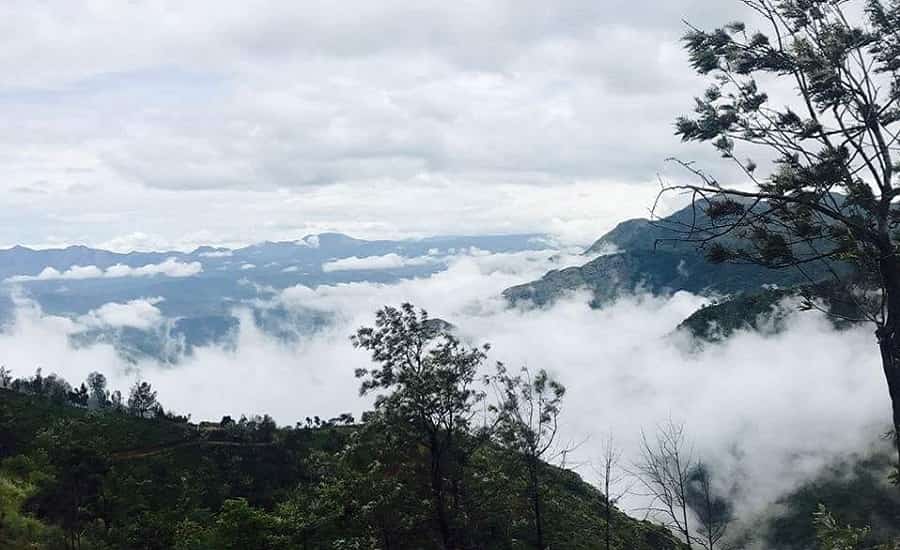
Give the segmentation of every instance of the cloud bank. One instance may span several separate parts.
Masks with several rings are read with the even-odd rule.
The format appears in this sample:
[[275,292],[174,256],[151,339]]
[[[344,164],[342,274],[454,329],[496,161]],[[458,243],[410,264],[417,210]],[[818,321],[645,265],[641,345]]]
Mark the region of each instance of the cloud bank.
[[9,219],[0,229],[0,243],[41,245],[85,242],[118,250],[183,249],[202,244],[240,245],[331,230],[367,237],[395,237],[458,232],[462,221],[469,232],[541,232],[587,243],[613,221],[645,212],[656,191],[656,177],[668,156],[679,155],[715,164],[717,155],[710,148],[681,145],[670,124],[706,86],[693,75],[679,40],[685,19],[703,27],[747,16],[739,0],[716,2],[696,0],[624,0],[499,1],[458,4],[412,0],[390,0],[373,9],[369,2],[263,2],[252,10],[224,8],[211,0],[161,6],[56,0],[44,3],[14,2],[0,7],[0,30],[7,39],[0,61],[0,156],[5,170],[0,192]]
[[326,262],[322,264],[322,271],[327,272],[361,270],[373,270],[394,269],[406,267],[430,265],[439,262],[437,258],[427,256],[417,257],[405,257],[392,252],[388,254],[379,256],[356,257],[356,256]]
[[[510,309],[497,297],[502,289],[578,259],[567,256],[553,263],[545,253],[523,253],[456,257],[445,272],[392,285],[367,283],[287,288],[269,300],[272,307],[329,312],[332,323],[317,333],[302,335],[295,343],[276,339],[257,328],[250,313],[244,311],[235,347],[202,347],[175,367],[145,360],[126,365],[107,344],[73,350],[66,337],[81,328],[81,321],[45,315],[32,304],[20,303],[15,323],[0,338],[0,358],[19,375],[41,366],[77,382],[94,369],[106,372],[114,386],[124,389],[139,376],[153,382],[167,408],[193,413],[195,419],[266,411],[286,425],[310,415],[325,417],[365,410],[371,403],[357,396],[353,369],[367,365],[367,355],[352,348],[347,337],[360,325],[372,323],[375,309],[409,300],[457,326],[462,336],[473,343],[492,342],[491,360],[548,370],[568,387],[562,418],[562,440],[581,444],[566,460],[589,480],[595,475],[588,465],[599,457],[606,433],[612,432],[628,460],[636,459],[640,430],[650,431],[668,419],[683,421],[698,454],[714,467],[744,513],[760,510],[797,483],[814,475],[824,464],[869,447],[888,426],[889,407],[872,336],[866,326],[836,333],[824,317],[814,313],[793,314],[781,334],[740,333],[723,344],[696,350],[674,327],[707,299],[682,292],[670,297],[629,296],[602,310],[589,309],[586,297],[575,294],[551,307],[537,310]],[[109,324],[149,324],[156,316],[149,302],[107,305],[90,315]],[[639,499],[625,500],[625,507],[641,506]]]
[[202,272],[202,264],[198,262],[181,262],[171,256],[159,264],[149,264],[138,267],[132,267],[122,264],[117,264],[104,269],[98,267],[94,265],[84,266],[75,265],[63,271],[58,270],[52,267],[46,267],[37,275],[20,275],[7,278],[5,282],[15,283],[22,282],[56,280],[75,280],[105,278],[144,277],[161,276],[179,278],[192,276]]
[[164,321],[161,311],[155,306],[163,301],[163,298],[144,298],[129,301],[125,303],[108,303],[90,312],[79,319],[81,323],[102,328],[116,328],[127,327],[147,330],[157,326]]

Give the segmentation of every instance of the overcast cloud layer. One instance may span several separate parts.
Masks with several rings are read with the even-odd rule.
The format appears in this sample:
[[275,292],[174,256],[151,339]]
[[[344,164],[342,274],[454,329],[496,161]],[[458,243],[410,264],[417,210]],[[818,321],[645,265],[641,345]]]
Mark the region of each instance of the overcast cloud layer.
[[314,231],[339,230],[363,237],[448,233],[549,232],[571,243],[587,243],[625,217],[647,214],[666,156],[712,159],[709,150],[681,145],[672,135],[672,121],[705,85],[690,72],[678,42],[684,19],[710,26],[745,15],[738,1],[666,0],[432,2],[426,1],[350,2],[120,2],[4,2],[0,9],[0,191],[5,214],[0,221],[0,245],[88,243],[116,249],[187,248],[204,243],[240,244],[267,239],[292,239]]

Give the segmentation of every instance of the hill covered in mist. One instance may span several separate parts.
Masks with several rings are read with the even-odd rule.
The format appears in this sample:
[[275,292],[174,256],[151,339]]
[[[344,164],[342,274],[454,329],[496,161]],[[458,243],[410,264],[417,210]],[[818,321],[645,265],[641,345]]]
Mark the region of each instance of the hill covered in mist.
[[[709,224],[704,214],[689,206],[659,220],[635,219],[622,222],[586,249],[584,255],[592,258],[583,264],[549,272],[537,280],[508,288],[502,294],[511,304],[543,307],[579,291],[589,293],[592,308],[601,308],[619,298],[637,293],[668,295],[683,291],[715,298],[715,303],[698,311],[679,325],[701,340],[720,339],[739,329],[756,330],[767,324],[779,324],[778,305],[786,299],[798,298],[803,290],[825,300],[836,293],[828,285],[832,278],[827,266],[814,264],[801,271],[793,268],[773,269],[754,264],[711,263],[698,244],[683,241],[686,231],[693,226],[702,227]],[[716,242],[737,243],[738,238],[729,235],[719,238]]]
[[284,289],[296,286],[312,288],[365,282],[389,285],[405,279],[430,276],[445,269],[455,257],[473,254],[498,254],[547,249],[547,239],[537,234],[488,236],[442,236],[405,240],[361,240],[337,233],[322,233],[294,241],[260,243],[237,249],[203,246],[189,252],[171,251],[121,253],[81,246],[39,250],[18,246],[0,251],[0,326],[13,323],[17,306],[24,302],[39,307],[42,313],[81,321],[87,326],[71,335],[71,343],[79,348],[103,343],[114,346],[123,357],[133,362],[147,357],[173,363],[200,346],[233,345],[239,322],[236,310],[247,310],[253,323],[265,332],[281,338],[293,338],[316,331],[328,322],[328,315],[318,311],[261,306],[261,302]]

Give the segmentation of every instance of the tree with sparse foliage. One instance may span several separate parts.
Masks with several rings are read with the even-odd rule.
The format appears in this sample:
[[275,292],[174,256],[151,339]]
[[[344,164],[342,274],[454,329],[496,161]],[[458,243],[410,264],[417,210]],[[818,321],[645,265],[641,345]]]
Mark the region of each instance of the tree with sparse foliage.
[[689,519],[690,511],[688,492],[691,472],[694,464],[693,451],[688,445],[683,425],[669,421],[659,427],[655,438],[651,440],[642,431],[641,456],[634,473],[645,490],[644,497],[651,499],[646,511],[660,520],[669,528],[680,534],[686,544],[691,547],[694,539]]
[[157,399],[157,392],[153,390],[151,384],[145,381],[135,382],[130,391],[126,407],[130,414],[144,418],[150,417],[158,410],[159,406]]
[[716,491],[713,482],[711,470],[704,462],[698,461],[689,472],[687,481],[686,496],[687,504],[697,519],[697,535],[696,540],[698,544],[707,550],[714,550],[725,536],[727,529],[733,518],[733,507],[730,500]]
[[618,505],[619,500],[627,494],[630,488],[625,482],[627,475],[621,468],[622,452],[615,444],[611,433],[603,445],[603,450],[600,460],[600,466],[597,472],[600,478],[601,488],[603,495],[603,513],[605,521],[604,530],[604,550],[612,550],[611,540],[615,525],[615,518],[614,507]]
[[510,375],[503,364],[498,364],[496,374],[489,379],[498,392],[498,404],[490,407],[497,415],[495,426],[495,435],[500,444],[512,450],[523,458],[535,530],[535,546],[540,550],[547,548],[544,531],[544,514],[541,490],[541,472],[546,454],[553,449],[558,431],[558,420],[565,388],[542,368],[534,375],[525,367],[516,375]]
[[90,372],[87,378],[87,384],[89,391],[91,403],[98,408],[103,409],[110,407],[110,395],[107,386],[107,380],[106,376],[98,372]]
[[[693,115],[678,118],[675,131],[686,141],[711,142],[719,153],[739,168],[741,183],[729,185],[690,162],[679,161],[695,179],[693,183],[664,184],[663,192],[688,193],[696,211],[692,222],[674,227],[679,237],[703,247],[712,261],[752,263],[776,269],[797,269],[808,275],[817,269],[842,289],[841,300],[853,307],[852,319],[873,322],[893,411],[893,433],[900,435],[900,211],[896,206],[900,187],[900,0],[741,0],[764,25],[760,31],[738,21],[710,31],[691,28],[683,38],[693,69],[711,78],[711,86],[696,102]],[[797,94],[789,98],[770,96],[762,86],[781,83],[791,86]],[[823,307],[810,295],[805,307]],[[768,171],[759,166],[773,158]],[[900,458],[900,437],[896,448]]]

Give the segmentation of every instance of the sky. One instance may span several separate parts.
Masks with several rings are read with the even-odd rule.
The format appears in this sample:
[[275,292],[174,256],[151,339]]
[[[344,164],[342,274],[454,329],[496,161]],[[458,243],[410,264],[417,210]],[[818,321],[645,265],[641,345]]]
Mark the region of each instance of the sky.
[[308,2],[8,1],[0,4],[0,205],[0,246],[88,244],[118,250],[189,249],[200,244],[242,245],[263,240],[290,240],[320,231],[340,231],[362,238],[463,234],[543,232],[569,244],[587,244],[624,218],[646,216],[658,188],[657,176],[673,177],[667,157],[715,162],[709,147],[681,144],[672,134],[672,122],[706,85],[691,72],[679,42],[686,21],[708,27],[748,15],[740,2],[691,0],[429,1],[415,0]]
[[[548,233],[564,245],[586,245],[627,217],[647,216],[662,179],[685,177],[665,161],[673,156],[720,168],[710,147],[679,143],[672,122],[707,85],[691,71],[679,41],[685,22],[708,28],[748,16],[739,0],[578,0],[229,2],[6,0],[0,4],[0,247],[86,244],[115,250],[190,249],[202,244],[237,246],[265,240],[291,240],[322,231],[341,231],[359,238],[396,238],[445,234]],[[741,333],[724,344],[693,350],[674,327],[709,299],[682,293],[667,297],[630,296],[603,310],[591,310],[579,294],[535,312],[506,307],[499,298],[503,288],[536,279],[555,266],[544,257],[524,253],[458,257],[443,273],[390,285],[370,283],[279,290],[271,306],[323,309],[337,320],[316,336],[288,344],[261,333],[245,315],[236,347],[203,347],[176,367],[150,362],[129,366],[107,345],[73,349],[69,336],[87,327],[158,327],[166,323],[155,296],[105,305],[79,318],[54,317],[21,296],[14,323],[0,333],[0,358],[20,376],[40,365],[75,382],[100,369],[123,391],[139,377],[152,381],[166,407],[202,418],[269,412],[281,423],[366,409],[352,372],[369,361],[347,338],[381,306],[409,300],[454,323],[470,341],[494,343],[491,359],[548,370],[569,388],[564,412],[566,441],[579,442],[578,472],[591,480],[590,461],[600,458],[603,435],[612,431],[633,461],[640,432],[670,418],[686,422],[691,441],[728,479],[744,510],[759,510],[826,463],[867,449],[886,430],[889,408],[872,335],[866,326],[838,333],[815,313],[793,315],[784,333]],[[171,276],[192,276],[197,266],[176,264],[158,267]],[[45,272],[43,278],[79,278],[84,272]],[[153,276],[142,272],[106,272],[89,276]],[[662,210],[679,206],[675,197]]]

